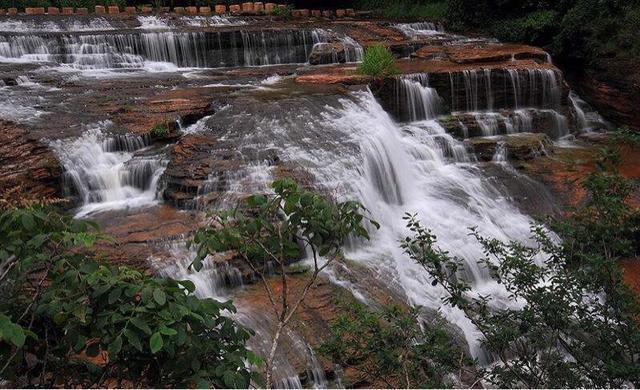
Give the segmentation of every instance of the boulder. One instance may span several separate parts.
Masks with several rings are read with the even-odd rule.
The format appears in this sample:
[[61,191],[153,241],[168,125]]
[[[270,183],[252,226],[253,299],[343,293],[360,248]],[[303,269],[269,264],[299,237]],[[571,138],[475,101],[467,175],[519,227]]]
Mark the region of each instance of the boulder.
[[343,63],[346,61],[345,56],[345,48],[343,44],[338,42],[332,43],[321,43],[315,44],[311,53],[308,60],[311,65],[327,64],[336,62]]

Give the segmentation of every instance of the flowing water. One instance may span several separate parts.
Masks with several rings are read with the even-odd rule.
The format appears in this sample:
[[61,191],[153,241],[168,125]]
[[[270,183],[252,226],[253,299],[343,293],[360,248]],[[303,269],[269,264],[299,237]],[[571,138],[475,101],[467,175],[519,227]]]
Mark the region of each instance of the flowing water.
[[76,213],[76,217],[84,217],[93,213],[109,210],[138,208],[158,203],[157,192],[158,182],[167,162],[161,155],[147,149],[150,141],[145,137],[126,135],[108,135],[104,132],[111,124],[107,122],[90,127],[79,139],[54,141],[51,145],[65,168],[64,187],[67,196],[76,196],[80,207]]
[[150,64],[161,63],[171,64],[179,68],[212,68],[306,63],[315,45],[332,42],[340,42],[345,48],[345,62],[359,61],[362,57],[362,48],[352,38],[318,29],[272,30],[199,31],[189,32],[167,31],[143,31],[147,29],[161,30],[169,27],[165,22],[152,17],[142,19],[141,32],[100,34],[34,33],[16,35],[10,34],[0,34],[0,62],[50,63],[74,69],[140,69],[149,68]]

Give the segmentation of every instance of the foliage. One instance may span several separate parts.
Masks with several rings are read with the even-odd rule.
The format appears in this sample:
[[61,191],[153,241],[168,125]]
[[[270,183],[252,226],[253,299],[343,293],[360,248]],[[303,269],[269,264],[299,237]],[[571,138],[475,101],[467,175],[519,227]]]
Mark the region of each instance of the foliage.
[[221,314],[222,310],[234,311],[232,304],[196,298],[193,294],[195,288],[192,282],[150,277],[127,267],[115,267],[93,261],[72,249],[80,245],[91,245],[98,237],[93,224],[75,220],[41,208],[7,210],[0,215],[0,287],[5,295],[0,304],[0,377],[22,386],[104,387],[108,381],[117,381],[118,386],[159,386],[182,387],[193,386],[248,387],[252,375],[245,366],[245,360],[257,361],[245,347],[249,333]]
[[524,41],[536,44],[543,45],[553,39],[556,28],[558,25],[558,17],[556,12],[551,10],[540,10],[531,13],[519,18],[498,22],[494,28],[494,32],[497,38],[504,41],[516,42],[520,42]]
[[432,324],[421,323],[419,307],[407,310],[395,305],[384,306],[381,312],[372,311],[363,305],[357,304],[342,308],[347,312],[335,320],[331,325],[331,332],[328,338],[319,348],[319,352],[344,368],[354,369],[359,374],[358,383],[366,383],[371,386],[382,383],[388,388],[442,388],[448,385],[447,376],[452,373],[457,373],[471,363],[462,350],[457,346],[439,318]]
[[292,8],[288,5],[284,6],[276,6],[271,13],[272,16],[276,18],[287,19],[291,18],[292,12]]
[[167,123],[163,122],[156,124],[152,129],[150,133],[151,137],[156,138],[161,138],[166,137],[169,133],[169,129]]
[[[315,193],[301,189],[292,179],[281,179],[272,183],[273,195],[256,194],[246,198],[242,204],[243,211],[238,207],[232,211],[215,215],[210,225],[196,233],[194,242],[197,246],[197,257],[191,265],[197,270],[201,270],[206,256],[232,250],[260,278],[270,301],[272,311],[277,324],[272,340],[272,347],[266,361],[266,386],[271,387],[273,362],[281,333],[305,298],[320,272],[341,256],[341,249],[346,240],[351,237],[369,238],[363,223],[367,220],[362,213],[366,210],[359,203],[350,201],[339,203],[329,201]],[[305,274],[306,280],[301,291],[289,291],[287,266],[302,257],[306,250],[313,261],[312,268]],[[280,275],[282,288],[272,289],[262,271],[273,267]]]
[[392,54],[387,47],[377,44],[367,48],[364,54],[362,63],[358,67],[358,72],[361,74],[377,77],[387,76],[399,73],[399,71],[395,63],[395,60]]
[[436,0],[426,1],[404,0],[394,1],[372,0],[360,0],[356,2],[357,8],[371,10],[377,16],[391,19],[422,20],[440,21],[445,18],[447,7],[446,1]]
[[515,242],[506,243],[483,237],[475,228],[470,231],[484,249],[485,257],[479,260],[491,271],[494,279],[506,289],[511,299],[520,303],[521,308],[499,308],[492,304],[489,296],[471,297],[469,284],[455,276],[462,266],[461,261],[437,247],[435,236],[412,215],[406,215],[407,225],[414,235],[406,238],[402,245],[408,255],[428,272],[435,284],[441,285],[447,294],[443,302],[461,309],[481,333],[483,346],[500,361],[489,370],[488,380],[499,387],[617,387],[640,383],[640,331],[638,321],[640,310],[635,297],[623,282],[617,260],[638,253],[639,212],[624,204],[632,184],[614,172],[601,170],[588,178],[583,185],[590,198],[583,208],[576,210],[566,221],[552,221],[551,225],[562,239],[561,243],[540,225],[532,227],[534,247]]

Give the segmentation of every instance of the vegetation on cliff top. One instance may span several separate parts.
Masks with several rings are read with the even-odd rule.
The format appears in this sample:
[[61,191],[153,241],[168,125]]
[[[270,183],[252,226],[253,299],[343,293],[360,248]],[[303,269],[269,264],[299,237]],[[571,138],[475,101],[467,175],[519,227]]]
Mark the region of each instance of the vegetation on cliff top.
[[471,30],[482,31],[503,41],[529,43],[547,48],[558,61],[590,65],[597,68],[601,68],[612,60],[640,63],[640,41],[637,30],[640,25],[640,0],[591,0],[561,1],[481,0],[477,1],[457,0],[358,0],[357,5],[362,9],[368,9],[381,16],[398,19],[415,20],[431,20],[446,21],[449,28],[460,31]]

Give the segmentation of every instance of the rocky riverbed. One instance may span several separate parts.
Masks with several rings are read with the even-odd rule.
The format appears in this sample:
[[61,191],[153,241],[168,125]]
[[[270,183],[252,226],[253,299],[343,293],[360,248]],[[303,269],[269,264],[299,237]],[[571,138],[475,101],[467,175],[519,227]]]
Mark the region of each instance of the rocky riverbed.
[[[310,385],[336,379],[331,362],[318,360],[312,351],[326,335],[328,323],[337,316],[336,297],[373,303],[421,304],[431,311],[439,308],[439,292],[425,290],[426,277],[405,260],[395,244],[402,233],[402,211],[418,212],[433,227],[445,247],[472,264],[480,249],[466,238],[466,227],[477,225],[499,238],[526,239],[532,216],[557,213],[584,200],[578,182],[596,167],[596,151],[609,124],[577,96],[542,48],[501,43],[490,39],[457,36],[429,23],[400,24],[393,21],[360,19],[275,21],[266,17],[206,19],[173,15],[167,19],[59,17],[58,26],[89,26],[39,30],[48,17],[0,17],[0,202],[64,200],[66,209],[78,217],[96,219],[113,239],[96,246],[94,253],[111,261],[174,277],[200,278],[210,289],[200,293],[235,300],[246,325],[267,331],[270,326],[262,310],[267,300],[250,272],[231,257],[218,260],[209,273],[196,275],[186,269],[193,254],[183,245],[212,211],[230,207],[250,193],[267,191],[271,180],[287,176],[334,199],[354,199],[362,201],[384,227],[365,245],[347,250],[347,259],[329,272],[314,288],[281,355],[280,384]],[[378,43],[388,46],[397,59],[400,75],[375,80],[355,72],[365,48]],[[622,172],[630,178],[640,178],[636,163],[637,153],[630,149],[624,152]],[[468,330],[454,311],[443,313],[462,338]],[[468,277],[484,289],[481,272]]]

